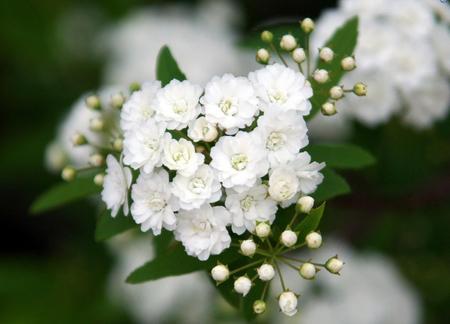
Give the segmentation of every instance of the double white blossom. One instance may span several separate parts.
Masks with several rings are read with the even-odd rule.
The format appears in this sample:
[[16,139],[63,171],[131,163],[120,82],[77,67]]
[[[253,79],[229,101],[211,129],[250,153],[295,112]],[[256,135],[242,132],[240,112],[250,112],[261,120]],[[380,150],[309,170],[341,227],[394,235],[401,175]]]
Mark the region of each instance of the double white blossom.
[[208,204],[204,204],[198,209],[187,211],[181,210],[178,214],[177,220],[178,222],[175,232],[175,238],[182,243],[185,248],[188,255],[194,256],[203,261],[208,259],[210,255],[217,255],[230,246],[231,240],[226,227],[230,221],[230,214],[224,207],[220,206],[212,207]]
[[251,82],[247,78],[241,77],[235,77],[229,73],[221,77],[215,77],[205,86],[205,93],[200,102],[204,105],[205,115],[206,119],[212,123],[218,124],[221,128],[225,129],[227,134],[233,134],[237,132],[239,128],[243,128],[250,125],[253,121],[255,115],[258,111],[258,100]]
[[160,169],[151,174],[141,173],[136,182],[132,188],[132,197],[133,203],[131,207],[131,213],[135,222],[141,225],[141,230],[144,232],[151,229],[154,235],[160,235],[162,227],[169,230],[175,229],[176,223],[176,218],[174,212],[178,210],[178,205],[176,199],[171,194],[169,182],[169,177],[167,171]]
[[200,117],[190,122],[188,130],[188,134],[189,138],[196,142],[202,141],[206,142],[210,142],[215,140],[218,135],[218,131],[215,124],[208,122],[205,117]]
[[189,141],[183,138],[179,139],[181,140],[170,139],[165,142],[164,147],[163,164],[171,170],[176,170],[180,174],[187,177],[191,176],[204,161],[204,155],[200,153],[196,153],[194,145]]

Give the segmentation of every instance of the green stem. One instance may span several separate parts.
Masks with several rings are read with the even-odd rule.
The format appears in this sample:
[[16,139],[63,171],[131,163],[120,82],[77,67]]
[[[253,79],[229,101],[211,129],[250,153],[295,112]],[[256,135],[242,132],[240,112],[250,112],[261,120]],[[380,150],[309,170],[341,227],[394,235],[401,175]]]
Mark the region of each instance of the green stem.
[[273,43],[273,42],[270,43],[272,50],[273,48],[273,52],[274,50],[282,62],[287,68],[288,66],[288,64],[287,63],[278,49]]
[[[297,245],[291,247],[281,252],[284,253],[300,248],[306,245],[306,243],[304,242],[302,243],[301,243]],[[278,253],[280,252],[282,251],[278,251]]]
[[263,300],[265,299],[266,294],[268,290],[268,288],[270,281],[268,281],[264,284],[266,285],[264,286],[262,294],[260,299]]
[[307,60],[307,76],[309,77],[311,71],[310,70],[311,60],[310,56],[310,52],[309,33],[305,35],[305,49]]
[[276,260],[274,258],[273,262],[275,266],[275,267],[280,279],[280,281],[283,291],[286,291],[286,288],[282,274],[278,264]]
[[290,267],[297,271],[299,271],[299,268],[294,265],[286,260],[284,260],[281,258],[279,258],[279,262],[280,261],[284,263]]
[[326,265],[322,264],[316,263],[302,259],[300,259],[283,255],[280,255],[279,258],[283,258],[289,260],[295,261],[301,263],[310,263],[316,266],[320,267],[324,267]]
[[254,266],[260,263],[264,262],[264,259],[259,259],[261,260],[258,260],[254,262],[248,264],[236,269],[230,272],[230,275],[234,274],[241,271],[253,266]]

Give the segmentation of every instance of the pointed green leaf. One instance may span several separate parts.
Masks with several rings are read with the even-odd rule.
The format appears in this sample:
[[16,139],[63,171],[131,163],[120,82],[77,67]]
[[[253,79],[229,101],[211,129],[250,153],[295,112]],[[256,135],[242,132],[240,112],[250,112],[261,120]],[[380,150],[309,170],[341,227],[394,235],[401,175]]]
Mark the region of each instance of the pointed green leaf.
[[299,232],[298,237],[298,242],[303,242],[305,239],[306,235],[313,231],[317,230],[324,212],[326,203],[324,201],[320,206],[316,208],[311,210],[309,214],[296,226],[295,230]]
[[164,86],[170,82],[171,80],[176,79],[180,81],[186,80],[185,74],[181,71],[170,50],[167,46],[163,46],[160,51],[158,55],[156,69],[156,74],[157,78],[162,84]]
[[37,198],[32,205],[30,209],[31,213],[36,214],[42,213],[54,209],[100,192],[102,188],[94,184],[92,178],[77,178],[71,182],[61,183],[52,188]]
[[133,220],[131,216],[125,216],[121,210],[114,218],[111,215],[109,210],[104,210],[100,215],[98,219],[95,231],[95,241],[101,241],[106,240],[114,236],[124,232],[133,228],[137,228],[136,224]]
[[371,153],[357,146],[348,144],[316,144],[314,145],[310,145],[307,150],[310,154],[313,160],[321,162],[325,162],[328,167],[340,169],[359,169],[375,164],[375,159]]
[[330,168],[326,167],[321,171],[324,176],[324,181],[319,186],[317,190],[312,195],[316,201],[323,201],[328,200],[337,196],[346,194],[350,192],[350,187],[345,179]]

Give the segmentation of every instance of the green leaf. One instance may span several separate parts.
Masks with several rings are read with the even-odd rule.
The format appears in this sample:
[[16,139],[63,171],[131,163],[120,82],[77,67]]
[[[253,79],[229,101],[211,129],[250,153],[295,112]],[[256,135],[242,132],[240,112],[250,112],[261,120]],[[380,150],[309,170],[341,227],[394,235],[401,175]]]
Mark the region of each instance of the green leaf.
[[311,78],[310,79],[313,89],[314,96],[311,98],[312,108],[311,112],[305,119],[310,120],[318,111],[319,113],[321,106],[329,99],[329,91],[333,86],[338,85],[341,79],[346,72],[340,67],[340,62],[344,57],[351,56],[354,52],[357,43],[358,33],[358,17],[356,16],[346,21],[342,26],[335,31],[335,32],[323,47],[330,47],[335,53],[333,61],[328,63],[318,59],[317,61],[316,68],[320,69],[324,69],[329,72],[330,80],[324,84],[319,84]]
[[310,145],[307,150],[315,161],[324,162],[329,167],[340,169],[359,169],[375,164],[375,159],[371,153],[357,146],[348,144],[317,144],[315,145]]
[[309,214],[303,219],[295,229],[295,230],[299,232],[298,237],[298,241],[302,243],[305,239],[306,235],[313,231],[317,229],[319,225],[324,212],[326,203],[324,201],[320,206],[316,208],[311,210]]
[[176,79],[180,81],[186,80],[185,74],[181,71],[170,50],[167,46],[163,46],[160,51],[158,55],[156,69],[156,74],[157,78],[162,84],[164,86],[170,82],[171,80]]
[[77,178],[71,182],[63,183],[57,185],[38,197],[33,203],[30,209],[31,213],[36,214],[42,213],[62,206],[66,204],[71,203],[86,197],[100,192],[101,188],[93,183],[92,178]]
[[312,194],[316,201],[323,201],[328,200],[337,196],[346,194],[350,192],[350,187],[345,179],[330,168],[326,167],[321,171],[324,176],[324,181],[320,184],[318,188],[314,194]]
[[157,256],[158,256],[166,252],[170,245],[173,241],[173,233],[169,231],[163,229],[160,235],[156,236],[154,236],[153,240],[155,248],[155,252]]
[[184,247],[178,244],[166,250],[166,252],[158,256],[132,272],[128,277],[126,281],[129,283],[135,284],[158,279],[170,276],[176,276],[194,272],[200,270],[208,270],[215,266],[219,260],[223,263],[229,263],[239,257],[239,254],[234,250],[229,249],[223,252],[218,256],[212,256],[206,261],[201,261],[186,254]]
[[95,241],[103,241],[108,239],[123,232],[131,229],[138,226],[133,220],[131,216],[125,216],[121,210],[114,218],[111,215],[109,210],[104,210],[100,215],[98,219],[95,231]]

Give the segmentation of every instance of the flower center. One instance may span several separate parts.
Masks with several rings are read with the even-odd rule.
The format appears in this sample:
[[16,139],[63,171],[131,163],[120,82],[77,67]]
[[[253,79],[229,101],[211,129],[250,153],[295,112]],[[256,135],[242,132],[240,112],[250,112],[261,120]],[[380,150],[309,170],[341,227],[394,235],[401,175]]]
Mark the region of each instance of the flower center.
[[188,150],[181,149],[172,153],[172,159],[176,162],[180,162],[185,163],[189,161],[189,157],[190,157],[188,152],[186,151]]
[[177,114],[181,114],[185,113],[188,109],[188,106],[185,100],[177,100],[173,105],[172,107],[173,111]]
[[197,232],[203,232],[210,229],[211,228],[211,224],[206,220],[196,220],[198,221],[194,221],[194,227]]
[[148,138],[147,140],[146,138],[145,144],[150,150],[154,151],[158,150],[159,146],[159,139],[155,138]]
[[204,126],[202,129],[202,135],[205,136],[210,130],[208,126]]
[[274,151],[278,150],[284,145],[286,141],[286,137],[284,133],[273,131],[275,132],[271,132],[267,139],[266,144],[266,148],[272,151]]
[[196,177],[189,182],[189,190],[197,194],[201,193],[204,189],[206,185],[204,180],[202,178]]
[[149,106],[148,105],[145,105],[141,106],[141,113],[144,118],[147,119],[151,118],[154,114],[154,110]]
[[278,186],[280,196],[283,200],[287,200],[291,198],[292,198],[293,194],[292,189],[289,183],[285,181],[283,181],[279,184],[279,188]]
[[254,198],[251,196],[249,195],[240,201],[240,203],[241,209],[245,211],[246,212],[248,212],[251,208],[252,207],[254,202]]
[[269,98],[272,103],[277,103],[281,104],[286,102],[287,98],[286,92],[278,89],[272,89],[268,91]]
[[234,169],[238,171],[245,169],[248,163],[248,158],[245,154],[239,153],[235,154],[231,157],[231,164]]
[[224,99],[220,102],[219,106],[222,111],[224,114],[233,116],[234,115],[237,113],[237,108],[232,99]]
[[150,209],[154,212],[158,212],[162,210],[166,205],[166,201],[158,194],[160,193],[153,193],[150,198],[148,204]]

